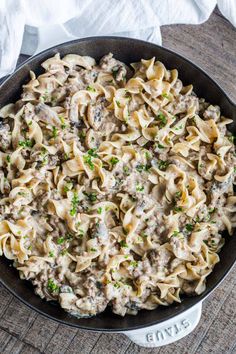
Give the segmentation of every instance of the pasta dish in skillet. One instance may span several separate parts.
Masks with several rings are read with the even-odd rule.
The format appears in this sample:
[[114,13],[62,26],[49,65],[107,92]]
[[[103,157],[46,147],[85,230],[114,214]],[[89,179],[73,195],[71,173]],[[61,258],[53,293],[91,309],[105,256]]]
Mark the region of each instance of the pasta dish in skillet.
[[141,309],[154,309],[159,305],[167,305],[181,301],[182,294],[193,295],[201,294],[205,290],[207,277],[219,260],[218,253],[225,242],[221,234],[226,229],[230,235],[236,224],[234,186],[236,170],[236,159],[233,137],[227,129],[232,120],[222,116],[218,106],[211,105],[194,93],[192,85],[184,86],[178,77],[178,70],[169,70],[154,58],[132,64],[132,70],[108,53],[97,65],[93,58],[70,54],[61,59],[57,54],[41,64],[45,72],[37,77],[32,71],[30,81],[25,85],[20,99],[15,103],[10,103],[1,109],[0,140],[0,254],[11,260],[22,278],[32,282],[38,295],[48,300],[57,300],[63,309],[78,317],[96,315],[111,306],[113,312],[120,315],[135,314]]

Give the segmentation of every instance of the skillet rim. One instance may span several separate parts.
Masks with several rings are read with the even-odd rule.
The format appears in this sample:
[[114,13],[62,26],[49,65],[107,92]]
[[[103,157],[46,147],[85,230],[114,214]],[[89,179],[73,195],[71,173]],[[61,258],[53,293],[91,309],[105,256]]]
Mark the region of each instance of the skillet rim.
[[[1,269],[0,272],[0,283],[13,295],[27,306],[38,313],[56,322],[72,327],[90,331],[101,332],[120,333],[149,327],[151,326],[160,324],[168,320],[173,319],[177,316],[182,314],[207,298],[223,281],[236,263],[236,254],[234,259],[216,283],[209,288],[205,290],[203,294],[194,297],[194,303],[178,311],[175,310],[175,314],[167,316],[162,320],[156,320],[147,324],[124,327],[116,328],[106,328],[100,327],[100,328],[72,323],[67,318],[66,320],[57,318],[39,309],[24,299],[13,289],[4,282],[1,277]],[[180,59],[183,63],[187,62],[197,70],[201,72],[220,92],[228,101],[235,111],[236,109],[236,105],[221,86],[204,70],[189,59],[178,53],[163,46],[158,45],[154,43],[134,38],[117,36],[92,36],[73,40],[56,45],[46,49],[30,57],[20,64],[14,72],[8,76],[1,82],[0,89],[0,94],[4,85],[26,66],[36,59],[43,55],[51,52],[56,49],[60,54],[60,48],[63,48],[75,44],[88,41],[95,42],[98,40],[102,40],[109,41],[109,40],[130,41],[147,46],[156,47],[157,49],[162,50]],[[41,63],[37,63],[39,68]],[[119,318],[122,322],[122,317]],[[46,300],[40,299],[44,301]]]

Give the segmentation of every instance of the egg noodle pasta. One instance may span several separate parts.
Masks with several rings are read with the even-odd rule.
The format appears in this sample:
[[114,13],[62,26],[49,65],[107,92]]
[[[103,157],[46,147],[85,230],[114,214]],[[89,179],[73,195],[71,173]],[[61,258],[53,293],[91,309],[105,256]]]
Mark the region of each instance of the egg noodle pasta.
[[207,277],[219,260],[218,254],[224,243],[221,233],[225,230],[231,235],[236,224],[236,199],[233,188],[236,172],[234,137],[226,128],[233,120],[223,117],[218,106],[209,104],[195,95],[192,85],[184,86],[178,77],[178,70],[169,70],[160,62],[153,58],[135,63],[129,67],[114,58],[111,53],[102,58],[98,65],[92,57],[69,54],[62,58],[58,54],[41,64],[45,72],[37,77],[30,71],[30,81],[24,85],[20,99],[0,109],[0,255],[12,260],[22,279],[30,280],[35,287],[35,292],[44,299],[58,301],[63,309],[78,317],[86,317],[96,315],[110,306],[113,312],[120,315],[135,314],[142,309],[152,310],[158,306],[181,302],[183,295],[198,295],[205,291]]

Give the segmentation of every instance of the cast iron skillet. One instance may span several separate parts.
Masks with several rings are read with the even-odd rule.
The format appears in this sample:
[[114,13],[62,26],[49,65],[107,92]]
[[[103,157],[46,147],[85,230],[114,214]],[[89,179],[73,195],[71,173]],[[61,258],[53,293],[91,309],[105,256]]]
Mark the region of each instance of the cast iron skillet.
[[[38,75],[43,71],[40,65],[43,61],[59,52],[62,56],[69,53],[93,56],[97,61],[104,55],[110,52],[114,53],[114,56],[121,61],[127,63],[138,61],[142,58],[147,59],[154,56],[165,64],[168,69],[178,68],[179,76],[185,85],[193,83],[196,94],[200,97],[204,97],[207,101],[220,106],[224,115],[233,119],[234,121],[230,128],[231,131],[236,133],[236,105],[232,103],[225,93],[208,75],[195,65],[188,60],[169,50],[159,46],[139,40],[126,38],[114,37],[93,37],[73,41],[53,47],[31,58],[21,65],[16,72],[9,77],[0,87],[0,107],[10,102],[14,102],[19,97],[21,90],[21,86],[29,80],[29,70],[33,70]],[[82,319],[78,319],[69,315],[57,305],[51,302],[47,302],[35,295],[31,283],[27,281],[20,280],[18,272],[15,268],[9,266],[10,262],[3,257],[0,257],[0,280],[5,287],[19,299],[31,308],[48,317],[62,323],[72,326],[89,330],[104,331],[125,331],[145,327],[162,322],[175,316],[185,311],[207,297],[213,289],[217,287],[232,267],[236,259],[236,231],[234,235],[230,237],[226,235],[226,243],[219,255],[221,260],[215,267],[213,272],[207,279],[207,289],[202,295],[195,297],[191,297],[185,298],[181,304],[176,304],[169,307],[160,307],[152,311],[142,310],[135,316],[128,315],[123,318],[114,314],[109,310],[93,318]]]

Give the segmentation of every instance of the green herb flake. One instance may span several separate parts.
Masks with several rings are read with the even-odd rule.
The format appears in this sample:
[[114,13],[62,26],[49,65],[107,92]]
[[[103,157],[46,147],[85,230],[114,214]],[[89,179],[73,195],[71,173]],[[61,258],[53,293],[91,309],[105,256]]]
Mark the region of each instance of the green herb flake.
[[91,170],[94,170],[94,165],[92,161],[92,156],[88,154],[89,155],[84,155],[83,158],[84,162],[88,165]]
[[61,237],[57,239],[57,244],[59,245],[64,243],[65,242],[65,238],[63,237]]
[[169,162],[168,161],[160,160],[158,162],[158,168],[163,171],[165,171],[167,168],[169,164]]
[[90,86],[87,86],[86,90],[90,91],[91,92],[96,92],[96,89],[89,85]]
[[11,161],[11,159],[9,155],[6,156],[6,160],[9,164]]
[[236,138],[236,136],[232,135],[230,135],[229,137],[228,135],[228,140],[233,143],[234,143],[234,142]]
[[54,252],[52,251],[49,252],[49,257],[54,257]]
[[91,157],[96,157],[97,159],[98,155],[96,152],[98,150],[95,148],[92,149],[90,149],[87,151],[88,155],[93,156]]
[[54,125],[52,128],[52,134],[53,138],[56,138],[58,135],[58,130]]
[[69,191],[73,189],[73,183],[71,182],[66,182],[66,183],[63,188],[64,192],[67,193]]
[[119,101],[116,101],[117,106],[120,108],[121,108],[121,105]]
[[93,192],[89,193],[85,192],[82,193],[87,197],[90,202],[95,202],[97,199],[97,193]]
[[172,209],[176,212],[182,212],[183,210],[183,208],[181,207],[177,207],[177,206]]
[[209,208],[208,210],[209,214],[211,214],[215,212],[215,208]]
[[159,112],[155,118],[155,120],[159,121],[160,122],[160,126],[161,128],[165,126],[167,124],[167,120],[165,116],[162,112]]
[[179,231],[176,230],[172,232],[174,233],[170,236],[173,237],[178,237],[180,233]]
[[118,289],[120,288],[120,284],[117,282],[113,284],[114,287]]
[[68,254],[68,250],[67,249],[63,249],[60,253],[60,255],[64,256],[64,255]]
[[192,224],[186,224],[185,227],[187,231],[192,232],[194,228],[194,225]]
[[138,262],[136,261],[132,261],[131,260],[130,265],[135,268],[138,266]]
[[180,199],[182,195],[182,193],[183,192],[179,191],[175,193],[175,199]]
[[120,160],[116,157],[112,157],[110,160],[110,162],[112,166],[116,165],[119,161]]
[[52,280],[54,279],[49,279],[47,285],[47,289],[51,292],[58,292],[59,290],[59,286],[55,284],[56,283]]
[[73,216],[75,215],[77,211],[77,207],[79,203],[79,201],[78,194],[75,192],[74,191],[73,197],[71,201],[71,203],[72,207],[70,211],[70,215]]
[[127,175],[131,174],[130,173],[130,169],[126,166],[123,167],[123,172]]
[[99,207],[97,210],[98,215],[99,214],[102,214],[102,207]]
[[136,190],[137,192],[141,192],[144,191],[144,186],[143,186],[139,184],[136,185]]
[[162,97],[169,99],[170,99],[169,95],[166,93],[162,93]]
[[28,147],[29,148],[33,146],[33,141],[32,141],[28,139],[27,139],[23,141],[19,141],[18,144],[20,146],[25,148]]
[[95,248],[90,248],[90,251],[93,252],[97,252],[97,249]]
[[123,248],[127,248],[128,247],[127,243],[123,240],[120,241],[120,246]]

